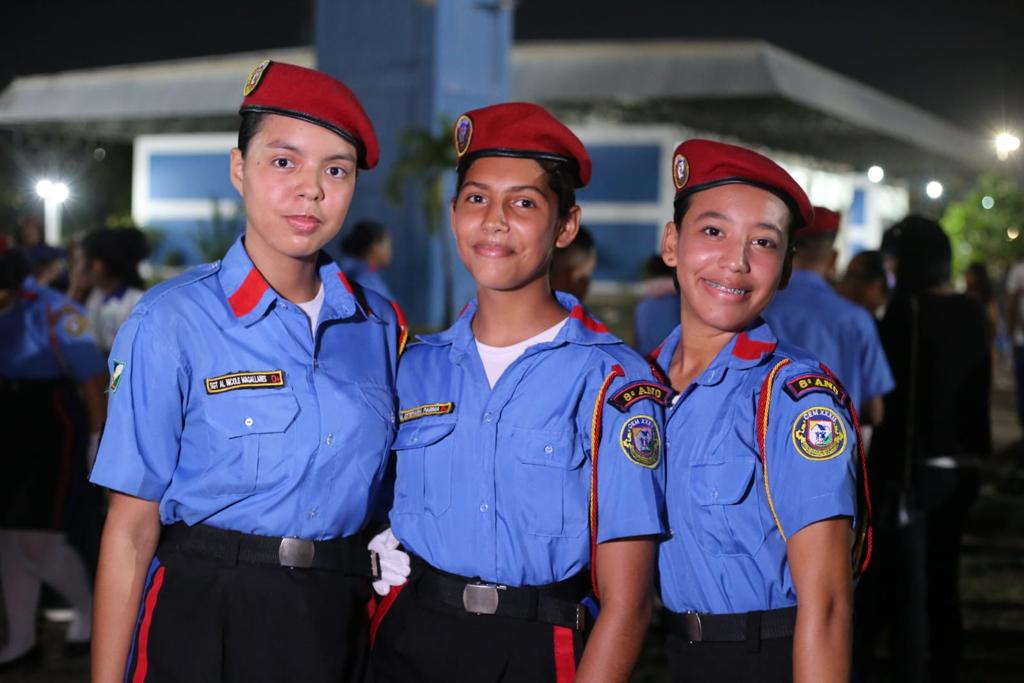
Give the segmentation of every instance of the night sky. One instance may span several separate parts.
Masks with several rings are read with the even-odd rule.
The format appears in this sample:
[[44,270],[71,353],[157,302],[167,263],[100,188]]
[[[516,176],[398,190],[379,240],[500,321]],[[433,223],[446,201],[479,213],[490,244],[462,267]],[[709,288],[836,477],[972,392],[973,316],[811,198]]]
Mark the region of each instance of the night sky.
[[[516,40],[619,38],[760,38],[918,105],[980,134],[1008,125],[1024,130],[1024,39],[1024,3],[1020,0],[888,0],[859,0],[855,3],[741,0],[521,0],[516,18]],[[123,0],[82,2],[6,2],[0,21],[0,38],[5,46],[0,64],[0,83],[6,83],[12,75],[311,44],[313,0],[179,0],[173,3],[127,2]]]

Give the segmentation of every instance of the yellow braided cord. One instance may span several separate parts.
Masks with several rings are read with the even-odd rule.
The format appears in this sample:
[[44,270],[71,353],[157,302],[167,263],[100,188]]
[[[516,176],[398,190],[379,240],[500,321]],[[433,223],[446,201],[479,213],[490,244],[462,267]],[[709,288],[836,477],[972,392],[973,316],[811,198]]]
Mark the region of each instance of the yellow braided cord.
[[758,420],[758,438],[761,451],[764,486],[770,510],[783,541],[788,540],[782,527],[775,508],[770,488],[768,471],[766,442],[768,423],[772,394],[775,378],[783,366],[789,363],[789,359],[782,359],[771,371],[761,392],[768,392],[762,398],[761,404],[763,408]]

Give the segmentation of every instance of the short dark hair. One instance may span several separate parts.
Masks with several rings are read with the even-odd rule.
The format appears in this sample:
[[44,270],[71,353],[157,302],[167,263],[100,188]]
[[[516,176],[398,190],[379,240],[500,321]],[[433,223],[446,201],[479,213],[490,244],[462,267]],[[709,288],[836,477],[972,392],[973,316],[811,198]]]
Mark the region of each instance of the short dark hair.
[[262,126],[265,114],[261,112],[245,112],[241,114],[241,119],[238,134],[237,146],[244,158],[250,142],[253,137],[258,134]]
[[[677,195],[673,203],[673,221],[677,229],[681,228],[681,223],[690,206],[693,194],[686,194],[684,195]],[[785,202],[789,219],[786,227],[787,235],[793,236],[800,222],[801,218]]]
[[363,258],[374,245],[386,239],[389,234],[387,229],[382,223],[372,220],[360,220],[347,232],[340,244],[341,250],[344,254],[358,258]]
[[149,245],[145,233],[134,227],[128,228],[101,228],[88,233],[82,238],[81,247],[86,259],[99,261],[103,264],[109,274],[127,286],[139,289],[145,288],[138,270],[138,264],[149,255]]
[[[572,207],[576,205],[575,182],[575,176],[568,163],[559,161],[543,159],[534,159],[544,171],[549,188],[557,196],[557,216],[559,221],[563,221],[567,218]],[[466,174],[474,162],[481,157],[475,157],[467,162],[460,162],[457,168],[456,196],[459,192],[464,182]]]
[[9,290],[20,289],[25,279],[31,272],[29,261],[21,248],[11,248],[0,254],[0,290]]
[[944,284],[950,280],[952,252],[950,240],[941,226],[936,220],[919,215],[909,215],[894,225],[892,229],[897,236],[897,268],[896,289],[898,293],[919,294],[935,286]]

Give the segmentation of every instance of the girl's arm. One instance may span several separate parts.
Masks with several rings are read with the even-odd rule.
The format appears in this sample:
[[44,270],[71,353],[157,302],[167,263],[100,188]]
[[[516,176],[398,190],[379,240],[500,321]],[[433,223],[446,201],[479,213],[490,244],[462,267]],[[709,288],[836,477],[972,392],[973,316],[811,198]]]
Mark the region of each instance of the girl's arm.
[[597,546],[597,580],[601,598],[601,610],[584,652],[576,679],[577,683],[595,682],[610,683],[627,682],[639,655],[652,613],[652,588],[656,541],[652,538],[632,538],[605,542]]
[[112,492],[102,538],[95,591],[91,673],[94,683],[111,683],[123,681],[132,636],[149,567],[155,553],[161,530],[158,503]]
[[850,520],[846,517],[837,517],[808,525],[792,536],[787,543],[788,560],[797,596],[798,608],[793,647],[793,670],[795,683],[846,683],[850,680],[853,597],[850,557]]

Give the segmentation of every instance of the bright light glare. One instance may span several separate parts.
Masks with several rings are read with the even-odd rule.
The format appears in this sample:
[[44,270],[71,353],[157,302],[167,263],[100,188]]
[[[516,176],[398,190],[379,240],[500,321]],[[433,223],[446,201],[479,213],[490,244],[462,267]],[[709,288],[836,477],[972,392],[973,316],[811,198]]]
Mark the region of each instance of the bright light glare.
[[937,199],[941,197],[944,189],[941,183],[933,180],[927,183],[925,190],[928,197],[932,199]]
[[995,148],[999,159],[1006,160],[1010,153],[1019,149],[1021,142],[1019,138],[1011,133],[1003,131],[997,134],[994,139]]
[[38,182],[35,187],[37,194],[45,200],[61,203],[65,201],[69,196],[69,187],[63,182],[55,182],[47,179],[43,179]]
[[874,165],[869,168],[867,172],[867,176],[870,182],[874,183],[878,183],[883,180],[885,175],[883,168],[877,165]]
[[1006,229],[1007,239],[1011,241],[1016,240],[1020,235],[1020,230],[1015,227],[1010,227]]
[[983,209],[989,210],[993,208],[995,204],[994,198],[987,195],[982,197],[981,201],[981,205]]

